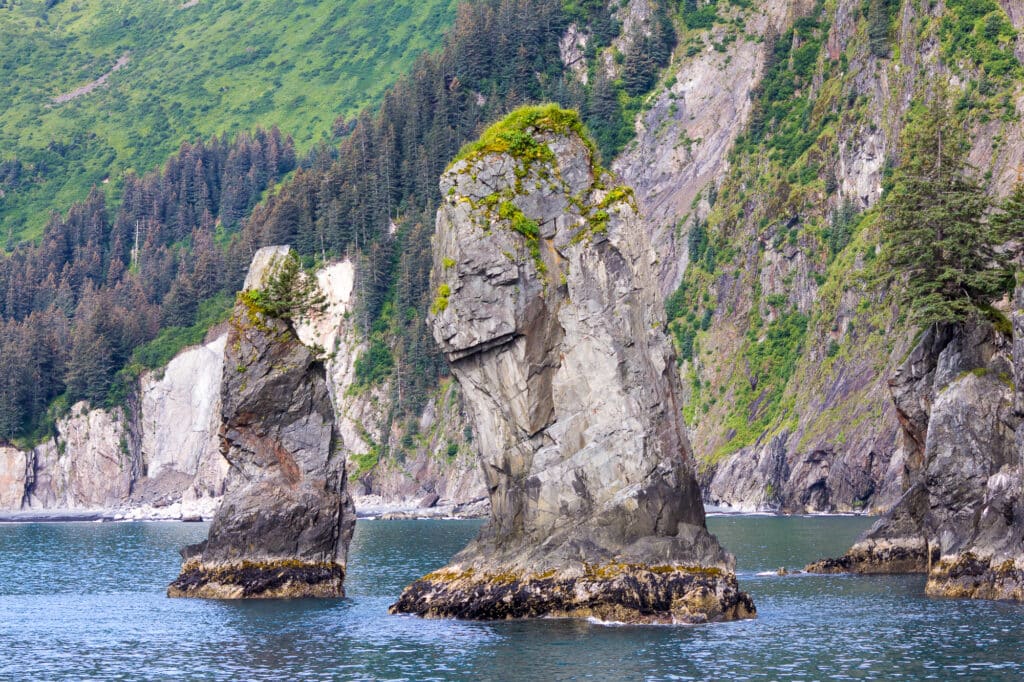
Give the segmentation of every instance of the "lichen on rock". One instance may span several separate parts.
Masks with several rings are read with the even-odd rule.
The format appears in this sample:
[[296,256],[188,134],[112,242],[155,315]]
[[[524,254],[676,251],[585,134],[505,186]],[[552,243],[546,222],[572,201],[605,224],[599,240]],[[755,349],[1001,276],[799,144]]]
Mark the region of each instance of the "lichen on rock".
[[[168,590],[169,596],[220,598],[297,597],[342,597],[347,551],[356,518],[347,487],[344,456],[339,447],[331,401],[322,363],[300,340],[289,321],[267,316],[251,304],[251,297],[240,296],[232,317],[225,352],[225,367],[221,387],[221,451],[231,465],[226,495],[211,524],[207,541],[183,549],[183,572]],[[246,281],[249,288],[257,287],[276,260],[260,251]]]
[[610,174],[600,168],[576,114],[548,106],[518,110],[469,147],[443,177],[434,246],[433,289],[444,292],[445,305],[435,305],[428,322],[465,395],[491,503],[491,517],[477,538],[446,567],[413,583],[390,609],[396,613],[483,619],[541,616],[592,617],[629,622],[698,622],[753,617],[754,603],[737,588],[733,559],[708,531],[681,414],[674,353],[665,333],[664,309],[656,284],[655,259],[628,188],[614,188]]

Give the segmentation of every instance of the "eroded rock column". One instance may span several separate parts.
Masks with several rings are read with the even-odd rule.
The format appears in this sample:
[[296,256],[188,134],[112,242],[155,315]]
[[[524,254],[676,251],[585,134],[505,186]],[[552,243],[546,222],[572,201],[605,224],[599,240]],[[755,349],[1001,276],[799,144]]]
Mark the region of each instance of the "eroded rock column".
[[[1024,446],[1024,357],[1024,284],[1018,284],[1012,308],[1012,347],[1005,350],[1012,364],[989,368],[1004,384],[1001,391],[989,391],[966,397],[999,416],[992,419],[988,437],[966,453],[959,453],[961,465],[940,458],[935,469],[945,468],[944,475],[935,476],[945,493],[940,499],[946,507],[944,515],[927,527],[941,549],[939,560],[931,566],[926,587],[928,595],[1024,601]],[[938,442],[955,441],[954,434],[963,430],[973,432],[975,427],[962,421],[965,415],[955,414],[930,425],[928,438]],[[975,464],[978,459],[987,466],[983,469]]]
[[811,572],[927,573],[926,593],[935,596],[1024,600],[1024,447],[1024,429],[1021,390],[1024,380],[1024,289],[1017,287],[1012,330],[978,319],[955,325],[938,326],[928,329],[890,384],[905,437],[913,484],[899,503],[842,557],[820,561],[807,567]]
[[656,259],[638,217],[632,193],[596,165],[593,151],[575,115],[549,106],[518,111],[486,133],[479,144],[445,174],[440,184],[444,203],[438,212],[432,281],[437,296],[428,322],[465,393],[491,503],[491,518],[478,537],[447,566],[409,585],[391,612],[476,619],[540,616],[592,617],[629,622],[697,622],[753,617],[753,602],[737,588],[733,559],[706,530],[704,510],[682,421],[674,353],[665,333],[664,312],[656,281]]
[[[355,520],[323,365],[297,337],[290,322],[267,316],[242,295],[234,310],[227,339],[221,394],[220,448],[231,465],[225,497],[213,520],[207,541],[184,548],[182,573],[167,590],[171,597],[243,598],[272,597],[342,597],[347,551]],[[246,281],[246,290],[258,289],[275,261],[288,253],[285,247],[269,247],[258,252]]]

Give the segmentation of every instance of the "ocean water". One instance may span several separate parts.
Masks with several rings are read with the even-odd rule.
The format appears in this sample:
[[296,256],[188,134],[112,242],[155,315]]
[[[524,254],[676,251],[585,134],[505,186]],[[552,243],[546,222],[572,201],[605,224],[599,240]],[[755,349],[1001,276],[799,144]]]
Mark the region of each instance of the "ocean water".
[[1024,606],[924,598],[922,577],[760,576],[756,574],[840,553],[871,521],[860,517],[710,517],[709,526],[737,557],[741,584],[754,598],[760,614],[754,621],[684,627],[618,627],[575,621],[472,623],[389,616],[385,610],[409,581],[441,565],[476,533],[478,521],[359,521],[352,549],[346,599],[250,602],[218,602],[166,599],[163,591],[179,570],[177,548],[205,536],[206,524],[148,523],[0,524],[0,680],[128,680],[151,679],[242,680],[653,680],[823,680],[1024,679]]

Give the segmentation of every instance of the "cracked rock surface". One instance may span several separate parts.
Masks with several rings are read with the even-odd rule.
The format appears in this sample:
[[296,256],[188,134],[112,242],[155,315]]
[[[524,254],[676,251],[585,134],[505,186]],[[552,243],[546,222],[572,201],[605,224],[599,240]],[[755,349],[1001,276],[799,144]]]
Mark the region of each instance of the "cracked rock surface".
[[465,394],[491,504],[491,517],[477,538],[446,567],[411,584],[391,612],[482,619],[546,616],[591,617],[628,622],[698,622],[753,617],[755,605],[736,585],[733,559],[706,529],[704,509],[682,420],[674,353],[665,332],[664,312],[656,281],[656,259],[637,214],[631,190],[613,186],[612,177],[596,165],[589,147],[579,133],[550,124],[543,117],[512,134],[530,136],[526,155],[484,149],[455,164],[440,182],[445,202],[438,211],[432,283],[438,295],[428,322]]
[[[225,351],[225,367],[221,388],[220,450],[231,465],[226,495],[212,522],[207,540],[182,550],[184,562],[181,576],[168,588],[168,596],[220,598],[295,597],[342,597],[348,546],[356,518],[346,482],[345,459],[340,449],[323,365],[297,337],[288,321],[268,317],[240,298],[233,313]],[[260,257],[270,248],[285,254],[281,247],[269,247],[258,253],[246,282],[247,289],[257,287],[273,259]]]

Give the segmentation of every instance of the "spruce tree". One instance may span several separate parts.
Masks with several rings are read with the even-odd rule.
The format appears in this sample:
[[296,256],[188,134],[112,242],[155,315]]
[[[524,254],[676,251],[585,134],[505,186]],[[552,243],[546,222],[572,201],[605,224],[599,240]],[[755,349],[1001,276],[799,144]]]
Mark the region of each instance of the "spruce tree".
[[1000,240],[987,216],[990,203],[981,186],[971,176],[972,170],[967,162],[968,141],[964,127],[953,119],[945,92],[941,89],[904,131],[899,165],[894,175],[893,187],[886,199],[883,211],[883,243],[889,274],[897,283],[898,298],[913,320],[922,325],[963,320],[1004,291],[1007,285],[1007,258],[998,248]]
[[887,0],[869,0],[868,11],[868,29],[870,50],[873,55],[882,58],[889,58],[889,45],[890,21],[888,4]]
[[298,257],[294,251],[290,251],[285,257],[273,263],[271,271],[262,289],[253,293],[252,301],[267,315],[287,320],[297,320],[304,319],[323,311],[326,304],[326,298],[320,289],[316,278],[310,273],[305,272]]
[[101,404],[105,400],[111,381],[114,367],[111,357],[112,353],[109,342],[92,328],[91,324],[80,324],[74,330],[66,380],[69,399],[73,401],[88,400],[93,406]]
[[995,238],[1008,249],[1017,250],[1024,250],[1024,178],[1019,178],[1011,193],[1001,204],[998,211],[992,219]]

